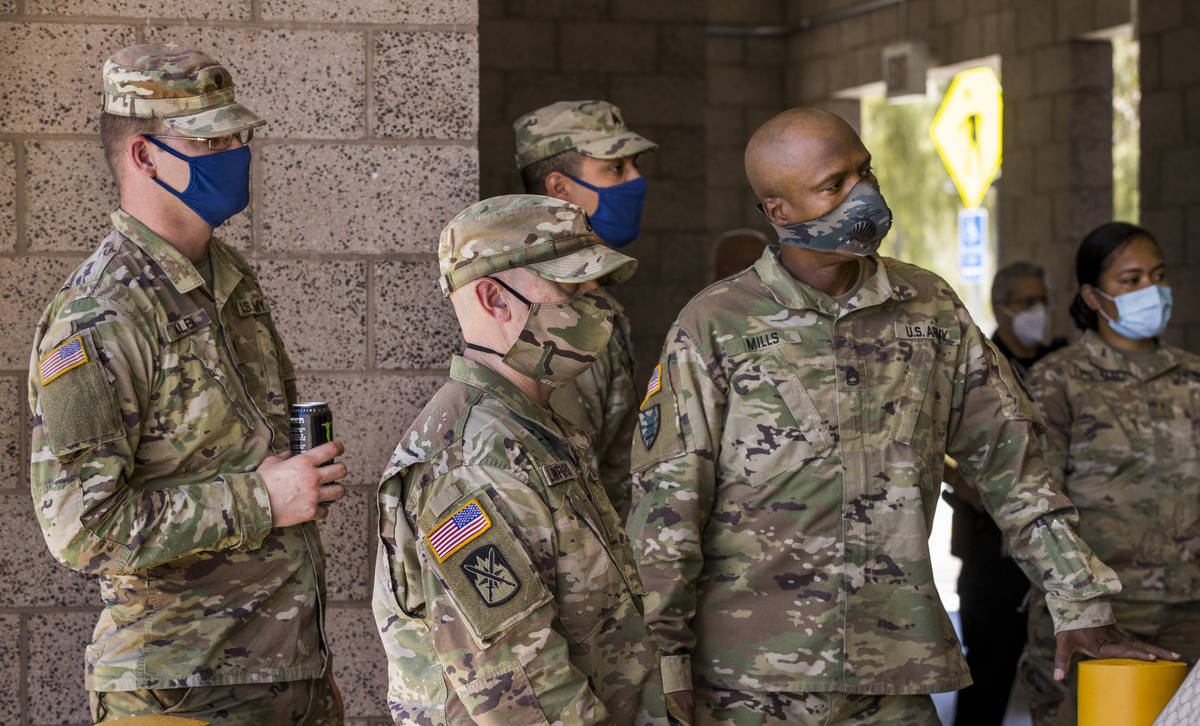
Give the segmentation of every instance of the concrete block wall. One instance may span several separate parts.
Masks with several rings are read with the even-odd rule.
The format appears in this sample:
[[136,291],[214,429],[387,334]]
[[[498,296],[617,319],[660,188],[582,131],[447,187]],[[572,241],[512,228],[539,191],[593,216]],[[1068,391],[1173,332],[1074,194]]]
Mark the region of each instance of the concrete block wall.
[[461,346],[451,310],[436,289],[436,235],[449,217],[478,197],[479,43],[475,0],[343,0],[335,4],[314,0],[0,0],[0,227],[0,583],[0,725],[90,724],[83,684],[83,655],[101,602],[94,582],[57,564],[43,546],[28,489],[29,431],[26,378],[33,327],[43,307],[68,274],[106,234],[116,198],[98,143],[100,67],[120,47],[142,41],[178,40],[201,48],[226,64],[234,74],[238,98],[270,121],[253,142],[252,205],[219,231],[255,264],[299,373],[302,396],[330,401],[351,472],[349,493],[321,527],[329,563],[330,631],[337,675],[352,724],[390,724],[385,705],[386,664],[369,608],[373,555],[373,489],[399,435],[442,381],[450,353]]
[[669,324],[686,301],[708,282],[708,242],[705,232],[704,3],[687,0],[479,0],[481,197],[524,191],[515,167],[512,122],[524,113],[555,101],[601,98],[620,106],[630,127],[661,145],[659,151],[641,156],[640,167],[649,184],[640,238],[622,250],[640,260],[636,277],[612,290],[631,315],[640,387],[658,356]]
[[[722,232],[738,228],[755,228],[770,236],[774,234],[766,220],[755,208],[756,202],[745,177],[743,157],[748,139],[762,123],[786,108],[788,41],[786,37],[751,37],[714,34],[708,35],[706,43],[708,76],[706,86],[707,162],[708,186],[706,218],[710,239],[717,239]],[[709,25],[717,28],[775,26],[785,22],[785,4],[782,0],[708,0]]]
[[1193,282],[1200,273],[1200,79],[1200,4],[1184,0],[1142,0],[1138,5],[1137,25],[1141,42],[1140,65],[1142,90],[1140,199],[1142,224],[1156,235],[1168,263],[1175,301],[1168,338],[1192,351],[1200,351],[1200,293]]

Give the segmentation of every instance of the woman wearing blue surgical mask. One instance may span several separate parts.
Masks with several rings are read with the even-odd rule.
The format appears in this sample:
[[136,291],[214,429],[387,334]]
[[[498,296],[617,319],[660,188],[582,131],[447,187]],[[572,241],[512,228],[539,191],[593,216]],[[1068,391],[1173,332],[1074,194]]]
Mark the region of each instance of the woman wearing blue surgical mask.
[[[1122,590],[1112,602],[1117,624],[1144,640],[1179,653],[1192,664],[1200,657],[1200,380],[1200,357],[1165,343],[1160,336],[1170,319],[1172,296],[1161,251],[1149,231],[1127,223],[1111,222],[1092,231],[1083,241],[1075,258],[1079,290],[1070,310],[1083,335],[1076,343],[1049,355],[1035,365],[1028,380],[1031,392],[1047,420],[1046,458],[1060,486],[1078,509],[1080,534],[1121,580]],[[1075,663],[1064,682],[1053,682],[1054,639],[1051,618],[1040,596],[1029,607],[1029,638],[1019,670],[1030,696],[1035,726],[1075,724]]]

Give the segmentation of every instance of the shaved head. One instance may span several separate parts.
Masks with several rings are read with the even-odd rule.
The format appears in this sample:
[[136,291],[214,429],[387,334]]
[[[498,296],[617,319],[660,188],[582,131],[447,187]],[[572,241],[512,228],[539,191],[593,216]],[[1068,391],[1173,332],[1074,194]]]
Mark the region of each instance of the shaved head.
[[770,196],[786,196],[790,180],[805,170],[823,169],[855,147],[862,148],[862,144],[853,128],[837,115],[816,108],[794,108],[783,112],[766,121],[752,136],[747,146],[744,158],[746,174],[753,191],[760,200]]
[[850,188],[862,178],[871,178],[870,155],[852,127],[838,115],[816,108],[795,108],[783,112],[766,121],[753,135],[748,143],[744,157],[747,178],[769,219],[775,224],[784,226],[817,218],[831,210],[844,199]]

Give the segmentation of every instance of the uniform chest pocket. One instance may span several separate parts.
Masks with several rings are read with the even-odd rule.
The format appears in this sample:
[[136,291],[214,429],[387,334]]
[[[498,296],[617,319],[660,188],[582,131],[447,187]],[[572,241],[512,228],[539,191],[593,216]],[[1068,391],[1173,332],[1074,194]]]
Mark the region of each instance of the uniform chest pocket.
[[246,432],[254,426],[250,413],[237,399],[229,373],[209,328],[205,327],[165,344],[161,362],[162,368],[151,396],[150,406],[142,421],[138,455],[143,475],[147,478],[174,472],[192,472],[213,467],[213,452],[233,451],[244,442]]
[[901,374],[893,383],[894,391],[893,395],[884,397],[887,401],[883,408],[884,417],[891,417],[891,427],[885,426],[883,430],[888,431],[890,440],[909,446],[913,445],[921,415],[925,407],[926,398],[929,392],[930,373],[936,356],[927,343],[918,343],[913,348],[904,365],[900,370]]
[[584,643],[631,597],[630,590],[604,540],[598,524],[590,515],[585,496],[574,483],[563,483],[553,486],[552,495],[555,499],[554,523],[557,539],[556,589],[560,620],[574,643]]
[[751,484],[763,482],[783,471],[798,469],[819,458],[834,442],[833,431],[790,364],[778,352],[748,356],[736,366],[731,377],[719,461],[723,473]]
[[256,404],[265,415],[286,417],[288,412],[286,398],[281,375],[282,362],[270,322],[269,312],[261,298],[257,298],[257,305],[247,304],[246,300],[229,303],[233,313],[228,315],[228,331],[239,358],[239,364],[246,379],[247,387]]
[[1096,395],[1094,388],[1091,395],[1073,402],[1074,414],[1069,433],[1067,493],[1074,503],[1083,508],[1091,506],[1109,506],[1123,493],[1110,486],[1110,480],[1145,458],[1140,451],[1135,425],[1124,410],[1131,402],[1107,392]]

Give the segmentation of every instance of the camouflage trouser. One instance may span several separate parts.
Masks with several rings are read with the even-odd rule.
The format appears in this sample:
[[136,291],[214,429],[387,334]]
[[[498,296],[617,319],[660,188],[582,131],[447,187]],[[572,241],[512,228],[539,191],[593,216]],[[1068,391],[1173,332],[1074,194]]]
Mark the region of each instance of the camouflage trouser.
[[700,688],[694,692],[695,703],[694,720],[696,726],[837,726],[843,724],[882,726],[941,726],[930,695],[869,695],[826,692],[790,693],[782,692],[755,692],[714,688]]
[[265,684],[241,684],[224,686],[105,692],[91,691],[89,695],[93,720],[97,723],[141,715],[162,714],[199,719],[216,726],[342,726],[344,722],[342,702],[330,677],[310,680]]
[[[1076,689],[1077,665],[1084,657],[1074,656],[1067,677],[1062,683],[1053,681],[1053,668],[1056,645],[1051,618],[1044,603],[1044,596],[1031,597],[1027,643],[1018,667],[1018,673],[1026,689],[1035,726],[1076,726]],[[1166,604],[1149,602],[1113,601],[1114,614],[1120,627],[1137,638],[1182,654],[1188,664],[1195,664],[1200,657],[1200,602]]]

